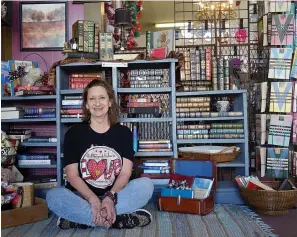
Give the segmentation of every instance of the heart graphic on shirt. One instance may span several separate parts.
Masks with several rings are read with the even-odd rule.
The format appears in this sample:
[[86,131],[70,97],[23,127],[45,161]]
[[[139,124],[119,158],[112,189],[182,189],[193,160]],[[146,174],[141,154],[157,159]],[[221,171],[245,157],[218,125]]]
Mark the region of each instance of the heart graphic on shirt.
[[87,161],[87,168],[89,171],[92,177],[96,180],[103,174],[106,168],[107,162],[106,160],[101,160],[98,162],[97,162],[94,160],[91,160]]

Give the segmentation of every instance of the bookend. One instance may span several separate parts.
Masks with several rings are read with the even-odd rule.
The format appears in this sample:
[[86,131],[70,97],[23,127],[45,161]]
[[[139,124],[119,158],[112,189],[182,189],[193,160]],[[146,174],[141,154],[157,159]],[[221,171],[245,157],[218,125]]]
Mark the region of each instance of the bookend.
[[172,175],[179,175],[182,179],[182,176],[192,176],[193,179],[198,177],[209,178],[214,180],[211,191],[208,197],[204,199],[194,199],[193,195],[189,197],[190,190],[175,190],[178,192],[172,192],[172,196],[168,196],[167,188],[162,189],[161,194],[157,200],[158,211],[176,212],[179,213],[192,214],[205,215],[212,211],[213,211],[215,202],[215,194],[217,179],[217,175],[216,162],[210,161],[204,161],[196,160],[193,158],[179,158],[177,159],[172,159],[170,162]]

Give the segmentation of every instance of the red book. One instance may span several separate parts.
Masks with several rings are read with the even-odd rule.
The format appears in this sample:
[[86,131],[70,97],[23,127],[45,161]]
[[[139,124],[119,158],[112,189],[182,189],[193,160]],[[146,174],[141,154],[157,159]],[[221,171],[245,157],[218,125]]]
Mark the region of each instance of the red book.
[[163,59],[166,58],[167,54],[167,47],[163,47],[161,48],[157,48],[151,49],[150,53],[150,57],[155,58]]

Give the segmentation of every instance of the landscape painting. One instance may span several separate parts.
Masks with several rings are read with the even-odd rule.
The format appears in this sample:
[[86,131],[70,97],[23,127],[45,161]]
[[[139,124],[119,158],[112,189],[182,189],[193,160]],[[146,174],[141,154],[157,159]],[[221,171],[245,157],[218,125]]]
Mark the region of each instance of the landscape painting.
[[21,31],[20,37],[21,49],[23,51],[32,51],[45,50],[49,51],[54,50],[63,50],[63,45],[67,40],[67,2],[20,2],[20,15],[21,23],[20,27]]

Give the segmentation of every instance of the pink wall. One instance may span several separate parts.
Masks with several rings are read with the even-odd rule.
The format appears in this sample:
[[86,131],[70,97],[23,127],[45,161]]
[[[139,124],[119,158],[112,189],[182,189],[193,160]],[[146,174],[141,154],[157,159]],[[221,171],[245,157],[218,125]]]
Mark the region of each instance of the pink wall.
[[[37,53],[41,55],[45,60],[47,64],[49,70],[52,64],[57,61],[63,59],[63,56],[60,51],[26,51],[24,52],[20,51],[20,27],[19,22],[20,18],[19,13],[19,1],[12,1],[12,10],[13,14],[12,21],[12,53],[13,59],[18,60],[22,60],[29,54],[33,53]],[[84,19],[84,4],[72,4],[72,1],[68,1],[68,39],[72,34],[72,24],[79,20]],[[35,55],[31,55],[26,58],[26,60],[31,61],[38,61],[40,68],[44,71],[46,71],[46,67],[44,62],[39,56]]]

